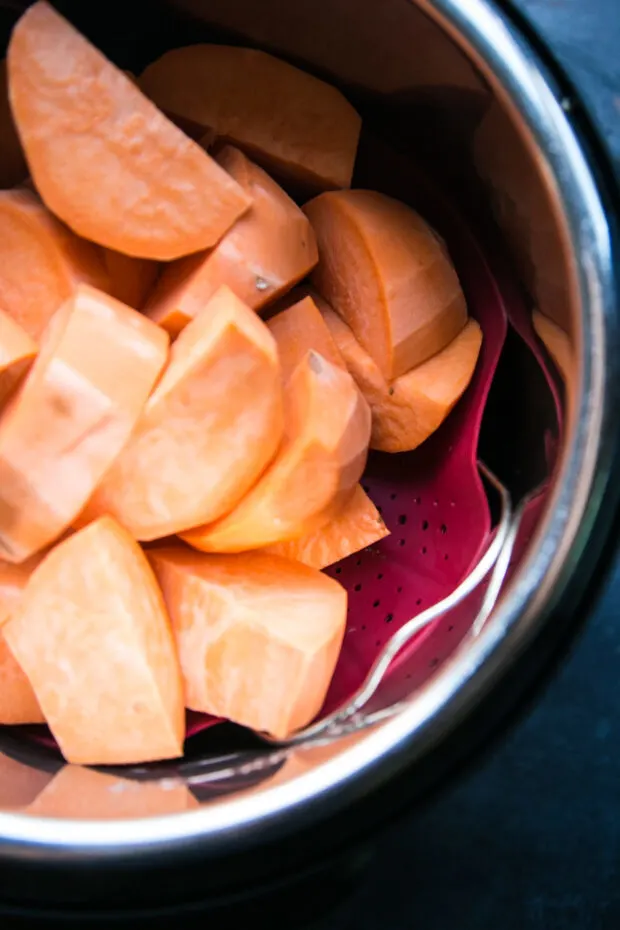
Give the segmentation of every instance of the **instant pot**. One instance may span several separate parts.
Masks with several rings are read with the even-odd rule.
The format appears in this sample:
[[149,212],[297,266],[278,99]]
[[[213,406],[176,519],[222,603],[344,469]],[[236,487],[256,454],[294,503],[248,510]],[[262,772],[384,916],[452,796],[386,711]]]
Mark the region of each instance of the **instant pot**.
[[[169,48],[200,41],[239,43],[269,50],[339,85],[366,119],[358,170],[435,218],[458,217],[447,229],[464,228],[486,261],[508,311],[509,332],[485,408],[478,453],[507,486],[515,503],[536,500],[497,605],[475,636],[465,615],[430,631],[423,646],[406,655],[380,699],[399,711],[334,739],[276,748],[233,726],[214,727],[190,739],[183,761],[115,772],[64,766],[58,754],[27,731],[0,730],[0,903],[9,913],[126,914],[206,905],[221,914],[235,903],[279,897],[286,926],[298,925],[312,910],[313,888],[329,873],[342,885],[363,861],[360,843],[408,805],[419,803],[508,726],[511,718],[532,696],[590,612],[613,552],[617,532],[620,376],[617,192],[606,154],[574,92],[545,50],[512,13],[493,0],[133,0],[102,3],[59,0],[55,5],[117,64],[136,73]],[[562,384],[554,371],[552,397],[546,396],[536,359],[553,368],[544,351],[528,355],[523,318],[510,311],[512,293],[520,306],[541,313],[565,332],[570,350]],[[0,3],[3,40],[27,2]],[[475,259],[446,233],[459,273],[466,278]],[[554,397],[561,401],[561,428],[549,429]]]

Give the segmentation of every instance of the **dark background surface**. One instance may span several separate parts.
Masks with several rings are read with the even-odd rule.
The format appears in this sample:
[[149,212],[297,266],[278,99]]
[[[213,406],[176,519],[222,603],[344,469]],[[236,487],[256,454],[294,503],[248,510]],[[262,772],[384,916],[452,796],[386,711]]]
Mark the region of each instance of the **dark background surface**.
[[[405,818],[378,843],[370,872],[351,900],[320,925],[320,930],[527,930],[613,930],[620,928],[620,567],[618,563],[597,610],[560,673],[547,687],[535,708],[480,766],[420,813]],[[516,0],[513,5],[530,20],[570,77],[611,150],[616,169],[620,170],[620,0]]]

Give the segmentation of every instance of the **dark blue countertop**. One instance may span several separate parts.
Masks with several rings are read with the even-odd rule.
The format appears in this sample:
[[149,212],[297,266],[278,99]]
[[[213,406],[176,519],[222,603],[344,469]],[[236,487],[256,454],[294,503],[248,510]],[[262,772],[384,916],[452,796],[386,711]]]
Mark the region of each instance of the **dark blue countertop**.
[[[610,580],[596,612],[561,671],[548,686],[534,709],[482,764],[423,811],[404,819],[379,842],[371,872],[351,901],[321,926],[321,930],[554,930],[619,930],[620,920],[620,563]],[[571,78],[611,148],[616,167],[620,167],[620,0],[518,0],[514,5],[530,19]]]

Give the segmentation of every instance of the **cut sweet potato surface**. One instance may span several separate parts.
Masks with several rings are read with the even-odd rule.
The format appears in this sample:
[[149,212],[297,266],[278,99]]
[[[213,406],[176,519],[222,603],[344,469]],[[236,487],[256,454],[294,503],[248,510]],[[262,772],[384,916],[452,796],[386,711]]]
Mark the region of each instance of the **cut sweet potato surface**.
[[312,276],[313,285],[319,293],[348,324],[359,342],[374,360],[386,379],[393,380],[442,350],[463,328],[467,320],[467,309],[459,282],[444,245],[422,218],[406,205],[377,192],[356,190],[325,193],[312,200],[304,208],[314,228],[319,245],[320,261]]
[[304,565],[261,552],[236,555],[204,555],[180,546],[150,550],[148,554],[161,586],[175,632],[184,679],[187,706],[283,737],[308,723],[320,710],[337,660],[344,633],[347,604],[347,593],[337,582]]
[[0,241],[2,245],[2,261],[0,265],[0,305],[33,339],[38,340],[55,312],[71,296],[78,285],[83,283],[108,291],[109,278],[99,249],[76,236],[50,213],[33,191],[25,189],[0,191]]
[[435,432],[451,411],[466,389],[474,373],[482,342],[482,333],[478,322],[470,320],[460,334],[445,348],[435,356],[403,375],[388,383],[374,361],[359,344],[347,324],[324,303],[319,301],[323,316],[354,380],[370,405],[372,416],[371,449],[393,453],[414,450]]
[[41,349],[27,376],[0,416],[0,550],[4,559],[21,562],[53,541],[74,521],[128,439],[167,357],[168,335],[136,311],[91,288],[81,286],[55,315],[45,334]]
[[213,249],[198,256],[191,256],[167,267],[147,305],[147,315],[175,335],[202,310],[221,285],[226,285],[252,309],[259,310],[306,276],[319,259],[315,236],[308,220],[301,210],[267,174],[236,149],[228,146],[217,156],[217,161],[239,184],[252,200],[252,205]]
[[137,310],[142,310],[151,292],[155,286],[160,270],[159,263],[145,259],[134,258],[109,249],[104,249],[104,262],[109,278],[109,293],[118,300]]
[[19,604],[3,628],[7,643],[28,676],[49,725],[67,761],[82,764],[128,764],[174,757],[183,753],[184,721],[181,680],[169,620],[156,582],[141,549],[119,525],[106,516],[57,545],[34,571]]
[[262,51],[221,45],[199,44],[169,51],[147,68],[140,78],[140,85],[146,94],[165,111],[215,132],[219,137],[240,146],[269,170],[320,189],[350,186],[361,126],[361,118],[340,92],[328,84]]
[[38,351],[37,345],[23,329],[17,324],[13,318],[0,309],[0,408],[6,399],[10,396],[30,367]]
[[346,365],[335,341],[313,298],[308,295],[270,318],[267,325],[277,343],[282,370],[283,382],[286,384],[299,364],[304,358],[309,350],[313,350],[333,365],[346,369]]
[[127,75],[109,61],[46,2],[37,2],[24,13],[13,30],[8,52],[9,91],[12,110],[36,188],[49,209],[78,234],[101,245],[135,257],[169,261],[214,245],[251,203],[233,179],[150,102]]
[[110,512],[139,539],[145,541],[167,536],[218,518],[234,508],[275,455],[282,436],[283,423],[281,377],[276,345],[264,323],[227,288],[220,289],[206,308],[182,333],[172,346],[169,365],[148,402],[127,445],[116,460],[81,517],[82,521]]
[[219,552],[239,552],[263,547],[309,534],[324,525],[351,495],[365,467],[370,433],[370,410],[348,373],[332,365],[315,352],[309,352],[288,381],[285,414],[285,437],[276,458],[259,480],[233,511],[215,523],[181,534],[189,544],[204,551]]
[[378,542],[390,533],[376,507],[359,484],[349,501],[345,503],[341,510],[324,526],[315,532],[303,537],[269,547],[267,551],[280,556],[298,561],[317,569],[323,569],[341,560]]

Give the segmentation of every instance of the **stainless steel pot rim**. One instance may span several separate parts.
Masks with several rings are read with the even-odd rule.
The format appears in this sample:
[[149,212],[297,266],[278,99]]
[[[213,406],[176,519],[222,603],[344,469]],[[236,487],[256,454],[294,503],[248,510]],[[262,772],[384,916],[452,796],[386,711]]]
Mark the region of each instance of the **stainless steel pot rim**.
[[471,56],[534,141],[555,188],[558,211],[579,261],[572,270],[582,309],[576,340],[582,350],[578,386],[569,419],[567,449],[550,507],[524,565],[477,639],[455,652],[401,713],[370,729],[332,759],[289,782],[173,816],[119,821],[56,820],[0,813],[0,853],[14,858],[36,856],[38,861],[113,857],[190,851],[199,848],[202,855],[217,855],[269,839],[353,801],[420,756],[464,715],[508,667],[544,621],[551,598],[559,591],[588,542],[589,530],[599,510],[609,478],[616,437],[610,421],[610,397],[619,373],[610,347],[617,341],[617,293],[609,225],[593,174],[566,111],[567,105],[531,49],[491,0],[418,0],[418,5],[460,44]]

